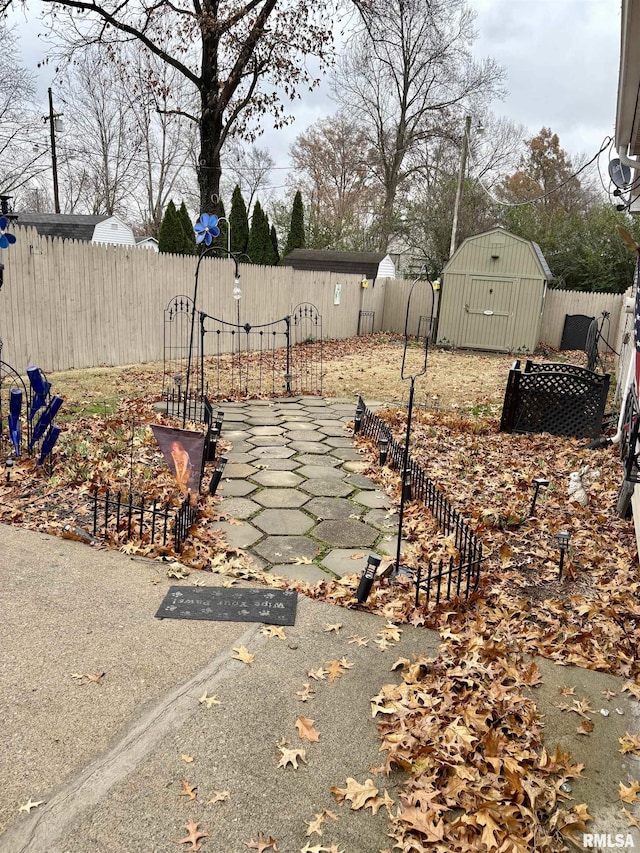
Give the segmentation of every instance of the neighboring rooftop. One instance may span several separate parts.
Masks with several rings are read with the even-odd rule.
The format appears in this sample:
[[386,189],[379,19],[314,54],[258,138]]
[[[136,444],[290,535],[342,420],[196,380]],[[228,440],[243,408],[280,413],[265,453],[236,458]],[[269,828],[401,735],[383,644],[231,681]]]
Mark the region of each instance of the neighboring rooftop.
[[299,270],[309,270],[324,271],[360,275],[369,279],[377,278],[379,264],[385,257],[384,253],[364,252],[354,252],[302,249],[294,249],[282,259],[282,266],[289,266]]
[[17,224],[35,228],[39,235],[46,237],[55,237],[67,239],[73,239],[92,242],[96,225],[110,218],[108,215],[57,214],[47,213],[18,213]]

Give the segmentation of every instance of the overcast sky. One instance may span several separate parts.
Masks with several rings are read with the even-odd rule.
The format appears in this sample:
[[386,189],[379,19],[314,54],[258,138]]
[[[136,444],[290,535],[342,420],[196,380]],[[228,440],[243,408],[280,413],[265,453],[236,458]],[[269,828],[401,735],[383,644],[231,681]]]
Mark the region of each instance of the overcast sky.
[[[533,136],[546,125],[559,135],[561,144],[571,155],[584,154],[590,157],[597,151],[604,137],[614,131],[620,36],[620,0],[470,0],[470,6],[476,10],[478,36],[474,51],[477,58],[491,56],[506,68],[509,94],[503,102],[494,102],[493,111],[526,126]],[[286,151],[297,135],[315,120],[333,111],[334,107],[328,99],[328,85],[323,85],[318,91],[307,95],[296,111],[297,121],[286,131],[270,131],[257,142],[262,146],[270,146],[278,167],[287,167]],[[13,20],[17,22],[25,64],[39,74],[39,86],[44,104],[51,74],[35,68],[44,51],[34,36],[38,29],[32,16],[26,25],[23,13],[14,13]],[[284,183],[285,168],[274,172],[274,185]]]

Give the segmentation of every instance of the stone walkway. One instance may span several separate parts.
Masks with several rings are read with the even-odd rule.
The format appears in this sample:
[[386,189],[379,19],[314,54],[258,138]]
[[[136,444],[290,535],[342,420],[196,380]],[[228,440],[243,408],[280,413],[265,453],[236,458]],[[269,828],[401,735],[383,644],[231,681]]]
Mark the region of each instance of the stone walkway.
[[225,414],[221,437],[233,445],[217,494],[222,497],[220,511],[230,519],[219,524],[231,546],[245,549],[262,569],[294,579],[314,583],[319,580],[363,571],[369,552],[393,558],[396,554],[398,517],[392,510],[390,498],[360,472],[370,466],[362,460],[345,425],[354,418],[355,404],[348,400],[334,400],[315,397],[295,397],[286,399],[222,403],[219,407]]

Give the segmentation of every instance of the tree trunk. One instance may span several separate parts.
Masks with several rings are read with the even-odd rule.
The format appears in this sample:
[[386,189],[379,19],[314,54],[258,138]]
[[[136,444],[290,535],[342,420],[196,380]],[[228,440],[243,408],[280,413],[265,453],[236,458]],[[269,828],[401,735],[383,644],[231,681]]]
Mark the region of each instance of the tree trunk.
[[221,160],[220,155],[222,134],[223,130],[222,115],[207,102],[209,98],[202,96],[202,115],[200,123],[200,152],[198,166],[198,179],[200,195],[200,212],[212,212],[218,200],[220,188],[221,168]]

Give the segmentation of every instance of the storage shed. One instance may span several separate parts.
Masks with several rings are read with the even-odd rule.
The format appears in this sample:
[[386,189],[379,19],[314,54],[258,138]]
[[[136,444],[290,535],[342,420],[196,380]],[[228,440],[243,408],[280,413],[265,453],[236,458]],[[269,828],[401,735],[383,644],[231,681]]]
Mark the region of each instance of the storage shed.
[[443,270],[440,313],[436,339],[439,345],[501,352],[532,353],[538,344],[547,283],[553,276],[538,245],[508,232],[502,228],[497,227],[488,231],[466,239],[456,251]]

